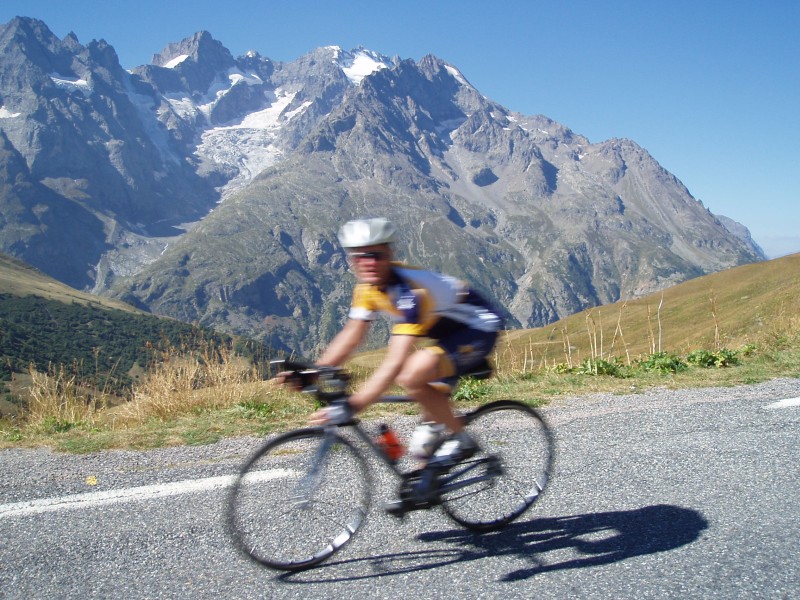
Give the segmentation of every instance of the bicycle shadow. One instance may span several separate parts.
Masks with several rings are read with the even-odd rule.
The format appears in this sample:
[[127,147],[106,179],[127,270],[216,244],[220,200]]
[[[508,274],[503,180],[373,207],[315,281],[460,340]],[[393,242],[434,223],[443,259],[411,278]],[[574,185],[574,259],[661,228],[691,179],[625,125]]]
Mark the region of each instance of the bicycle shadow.
[[[311,572],[280,575],[284,581],[293,583],[354,580],[388,576],[443,567],[454,563],[507,556],[525,559],[531,565],[505,574],[500,581],[516,581],[529,578],[545,572],[583,568],[614,563],[638,556],[668,551],[694,542],[708,526],[708,522],[698,511],[673,505],[653,505],[634,510],[537,519],[513,524],[498,532],[478,535],[462,529],[425,533],[418,536],[419,541],[448,545],[453,547],[381,555],[326,563]],[[365,563],[371,567],[371,573],[360,575],[339,575],[342,566]]]
[[[469,542],[488,556],[511,554],[529,557],[533,563],[531,567],[517,570],[506,575],[504,581],[520,580],[546,572],[589,567],[617,562],[637,556],[667,551],[692,543],[708,526],[708,522],[698,511],[670,505],[656,505],[629,511],[598,513],[574,516],[540,519],[510,527],[506,530],[486,536],[469,535]],[[423,534],[420,538],[428,541],[441,540],[456,543],[468,542],[463,531]],[[569,558],[549,563],[536,558],[556,552],[573,549]]]

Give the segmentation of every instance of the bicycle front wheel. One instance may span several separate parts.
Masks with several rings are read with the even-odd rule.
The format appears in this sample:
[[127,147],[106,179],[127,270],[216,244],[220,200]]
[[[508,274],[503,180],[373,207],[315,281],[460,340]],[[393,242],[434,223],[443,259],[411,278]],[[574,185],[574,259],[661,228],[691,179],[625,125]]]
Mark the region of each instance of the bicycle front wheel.
[[326,432],[321,429],[304,429],[285,434],[269,442],[257,451],[243,467],[230,492],[228,504],[228,528],[237,547],[256,561],[273,569],[293,571],[308,568],[325,560],[350,541],[366,518],[370,501],[370,479],[363,456],[351,443],[335,432]]
[[553,436],[545,421],[536,410],[518,401],[504,400],[482,406],[465,417],[468,431],[480,445],[480,452],[467,461],[454,467],[449,475],[443,475],[441,500],[446,513],[459,524],[476,531],[491,531],[504,526],[524,513],[543,493],[553,470],[555,449]]

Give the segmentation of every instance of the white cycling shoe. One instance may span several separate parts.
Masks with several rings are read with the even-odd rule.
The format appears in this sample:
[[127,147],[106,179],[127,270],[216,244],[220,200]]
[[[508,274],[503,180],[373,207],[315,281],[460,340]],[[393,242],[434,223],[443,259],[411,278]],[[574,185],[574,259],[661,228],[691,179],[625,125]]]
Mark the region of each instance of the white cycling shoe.
[[447,469],[471,457],[478,452],[479,446],[472,436],[465,431],[454,434],[444,441],[431,458],[428,464],[437,468]]
[[421,461],[427,461],[431,456],[440,440],[444,435],[445,428],[444,425],[430,421],[420,424],[416,427],[409,441],[408,448],[408,453],[415,458]]
[[480,449],[479,445],[465,430],[447,438],[430,458],[426,467],[407,473],[401,485],[398,499],[385,503],[384,510],[393,516],[402,517],[410,511],[429,508],[438,503],[437,486],[436,480],[439,474],[476,454]]

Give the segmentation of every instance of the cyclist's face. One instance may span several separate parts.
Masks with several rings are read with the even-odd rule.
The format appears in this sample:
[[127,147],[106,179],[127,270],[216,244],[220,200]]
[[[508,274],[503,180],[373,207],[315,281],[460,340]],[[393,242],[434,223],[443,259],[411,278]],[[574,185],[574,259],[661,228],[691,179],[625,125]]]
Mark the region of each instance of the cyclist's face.
[[387,282],[389,278],[391,267],[391,251],[388,245],[383,244],[358,248],[349,252],[349,257],[357,278],[359,282],[377,285],[381,285]]

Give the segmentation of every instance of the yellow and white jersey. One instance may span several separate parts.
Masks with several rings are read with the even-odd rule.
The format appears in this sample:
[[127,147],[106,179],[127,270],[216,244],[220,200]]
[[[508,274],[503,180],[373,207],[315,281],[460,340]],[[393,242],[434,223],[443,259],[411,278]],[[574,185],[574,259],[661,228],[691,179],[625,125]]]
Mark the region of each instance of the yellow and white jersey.
[[464,282],[449,276],[393,263],[391,282],[383,289],[371,284],[360,283],[355,286],[349,317],[358,320],[374,320],[379,312],[387,315],[393,323],[391,334],[396,335],[426,336],[438,338],[456,329],[465,327],[488,332],[497,331],[502,327],[501,319],[484,299],[466,286]]

